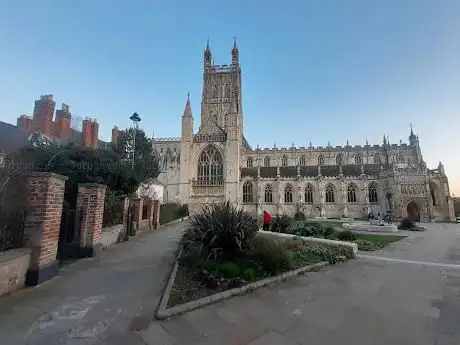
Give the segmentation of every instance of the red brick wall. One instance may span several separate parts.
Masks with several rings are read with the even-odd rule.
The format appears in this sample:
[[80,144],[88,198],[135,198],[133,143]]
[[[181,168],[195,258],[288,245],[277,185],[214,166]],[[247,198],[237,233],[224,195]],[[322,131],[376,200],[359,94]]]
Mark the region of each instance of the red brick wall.
[[24,234],[26,246],[32,248],[30,268],[39,268],[54,263],[56,259],[62,210],[66,177],[51,173],[34,172],[28,174],[25,178],[25,195],[28,201],[28,211],[25,223]]
[[91,248],[97,252],[101,249],[101,233],[104,209],[104,203],[106,186],[98,184],[79,184],[78,188],[77,203],[77,209],[79,213],[80,221],[80,246],[83,248]]
[[55,103],[52,95],[45,95],[40,97],[40,99],[35,101],[35,104],[33,116],[33,125],[34,129],[38,129],[42,132],[48,136],[52,135],[52,124],[54,113],[55,107]]
[[117,126],[114,126],[112,130],[112,144],[116,145],[118,141],[118,139],[121,133],[120,132],[120,131]]
[[71,115],[70,113],[63,110],[57,110],[56,113],[56,119],[54,125],[54,135],[59,138],[64,139],[68,139],[70,136]]
[[24,130],[24,131],[28,131],[32,129],[33,123],[32,117],[22,114],[17,120],[17,127]]

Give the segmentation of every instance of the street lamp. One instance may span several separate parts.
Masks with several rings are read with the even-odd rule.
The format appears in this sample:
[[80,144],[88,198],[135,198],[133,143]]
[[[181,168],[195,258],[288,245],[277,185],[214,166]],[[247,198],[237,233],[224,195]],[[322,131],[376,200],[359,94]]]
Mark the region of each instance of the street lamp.
[[138,113],[135,112],[130,118],[133,122],[133,147],[132,166],[132,171],[134,170],[135,156],[135,155],[136,135],[138,127],[138,123],[142,120],[141,119],[138,114]]

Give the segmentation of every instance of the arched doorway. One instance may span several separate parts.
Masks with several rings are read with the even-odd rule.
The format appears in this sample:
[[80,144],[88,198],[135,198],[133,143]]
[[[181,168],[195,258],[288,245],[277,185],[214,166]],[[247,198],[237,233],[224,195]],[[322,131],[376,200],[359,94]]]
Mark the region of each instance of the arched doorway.
[[413,221],[419,222],[420,220],[420,213],[418,205],[414,202],[412,200],[407,206],[407,218]]

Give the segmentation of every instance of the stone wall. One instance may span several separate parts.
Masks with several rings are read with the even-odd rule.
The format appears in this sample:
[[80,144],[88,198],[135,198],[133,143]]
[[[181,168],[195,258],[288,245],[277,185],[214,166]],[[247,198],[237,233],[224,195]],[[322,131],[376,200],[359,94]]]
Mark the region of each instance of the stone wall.
[[120,241],[120,236],[122,236],[124,229],[124,228],[123,224],[119,224],[109,227],[103,228],[101,234],[101,244],[103,248],[106,248]]
[[25,284],[26,274],[29,267],[30,255],[31,250],[27,248],[22,248],[20,249],[14,249],[4,252],[0,252],[0,297],[6,295],[24,287]]

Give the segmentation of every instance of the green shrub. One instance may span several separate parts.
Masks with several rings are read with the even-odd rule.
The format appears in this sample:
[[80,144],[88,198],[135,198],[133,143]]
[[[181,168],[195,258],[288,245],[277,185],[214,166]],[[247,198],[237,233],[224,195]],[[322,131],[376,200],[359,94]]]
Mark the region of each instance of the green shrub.
[[349,230],[345,230],[337,233],[337,239],[341,241],[355,241],[357,238],[356,234],[353,232]]
[[222,277],[231,278],[237,278],[240,274],[240,268],[236,263],[229,261],[221,263],[217,266],[217,268],[218,274],[224,276]]
[[256,270],[253,268],[247,268],[243,271],[242,276],[242,277],[245,281],[250,282],[254,280],[255,280],[256,276]]
[[417,227],[416,226],[415,223],[411,220],[407,218],[404,218],[401,222],[398,227],[398,229],[405,230],[412,230]]
[[358,246],[358,249],[364,251],[372,251],[376,249],[374,243],[368,240],[365,240],[359,239],[354,241]]
[[340,261],[340,256],[348,256],[337,246],[333,246],[327,247],[316,245],[306,245],[295,255],[310,258],[314,261],[318,261],[318,259],[322,261],[326,261],[331,264],[334,264]]
[[336,231],[333,226],[326,226],[325,230],[324,231],[324,238],[331,238],[336,232]]
[[294,220],[305,220],[305,215],[300,211],[296,211],[295,215],[294,216]]
[[215,260],[220,259],[235,259],[247,246],[248,240],[254,237],[257,231],[257,220],[253,216],[228,202],[221,204],[215,204],[204,207],[202,211],[193,215],[190,219],[191,227],[188,236],[188,240],[194,242],[199,242],[201,245],[202,253],[206,258]]
[[272,219],[271,231],[274,232],[280,232],[284,233],[290,224],[292,220],[289,216],[285,215],[280,215],[282,216],[277,216]]
[[295,221],[291,223],[288,227],[285,232],[291,234],[299,236],[312,237],[325,237],[328,232],[327,227],[320,223],[316,222]]
[[260,236],[256,236],[251,242],[251,245],[246,254],[250,260],[261,266],[261,267],[268,275],[274,275],[287,270],[290,268],[290,260],[286,249],[283,244],[274,240]]

